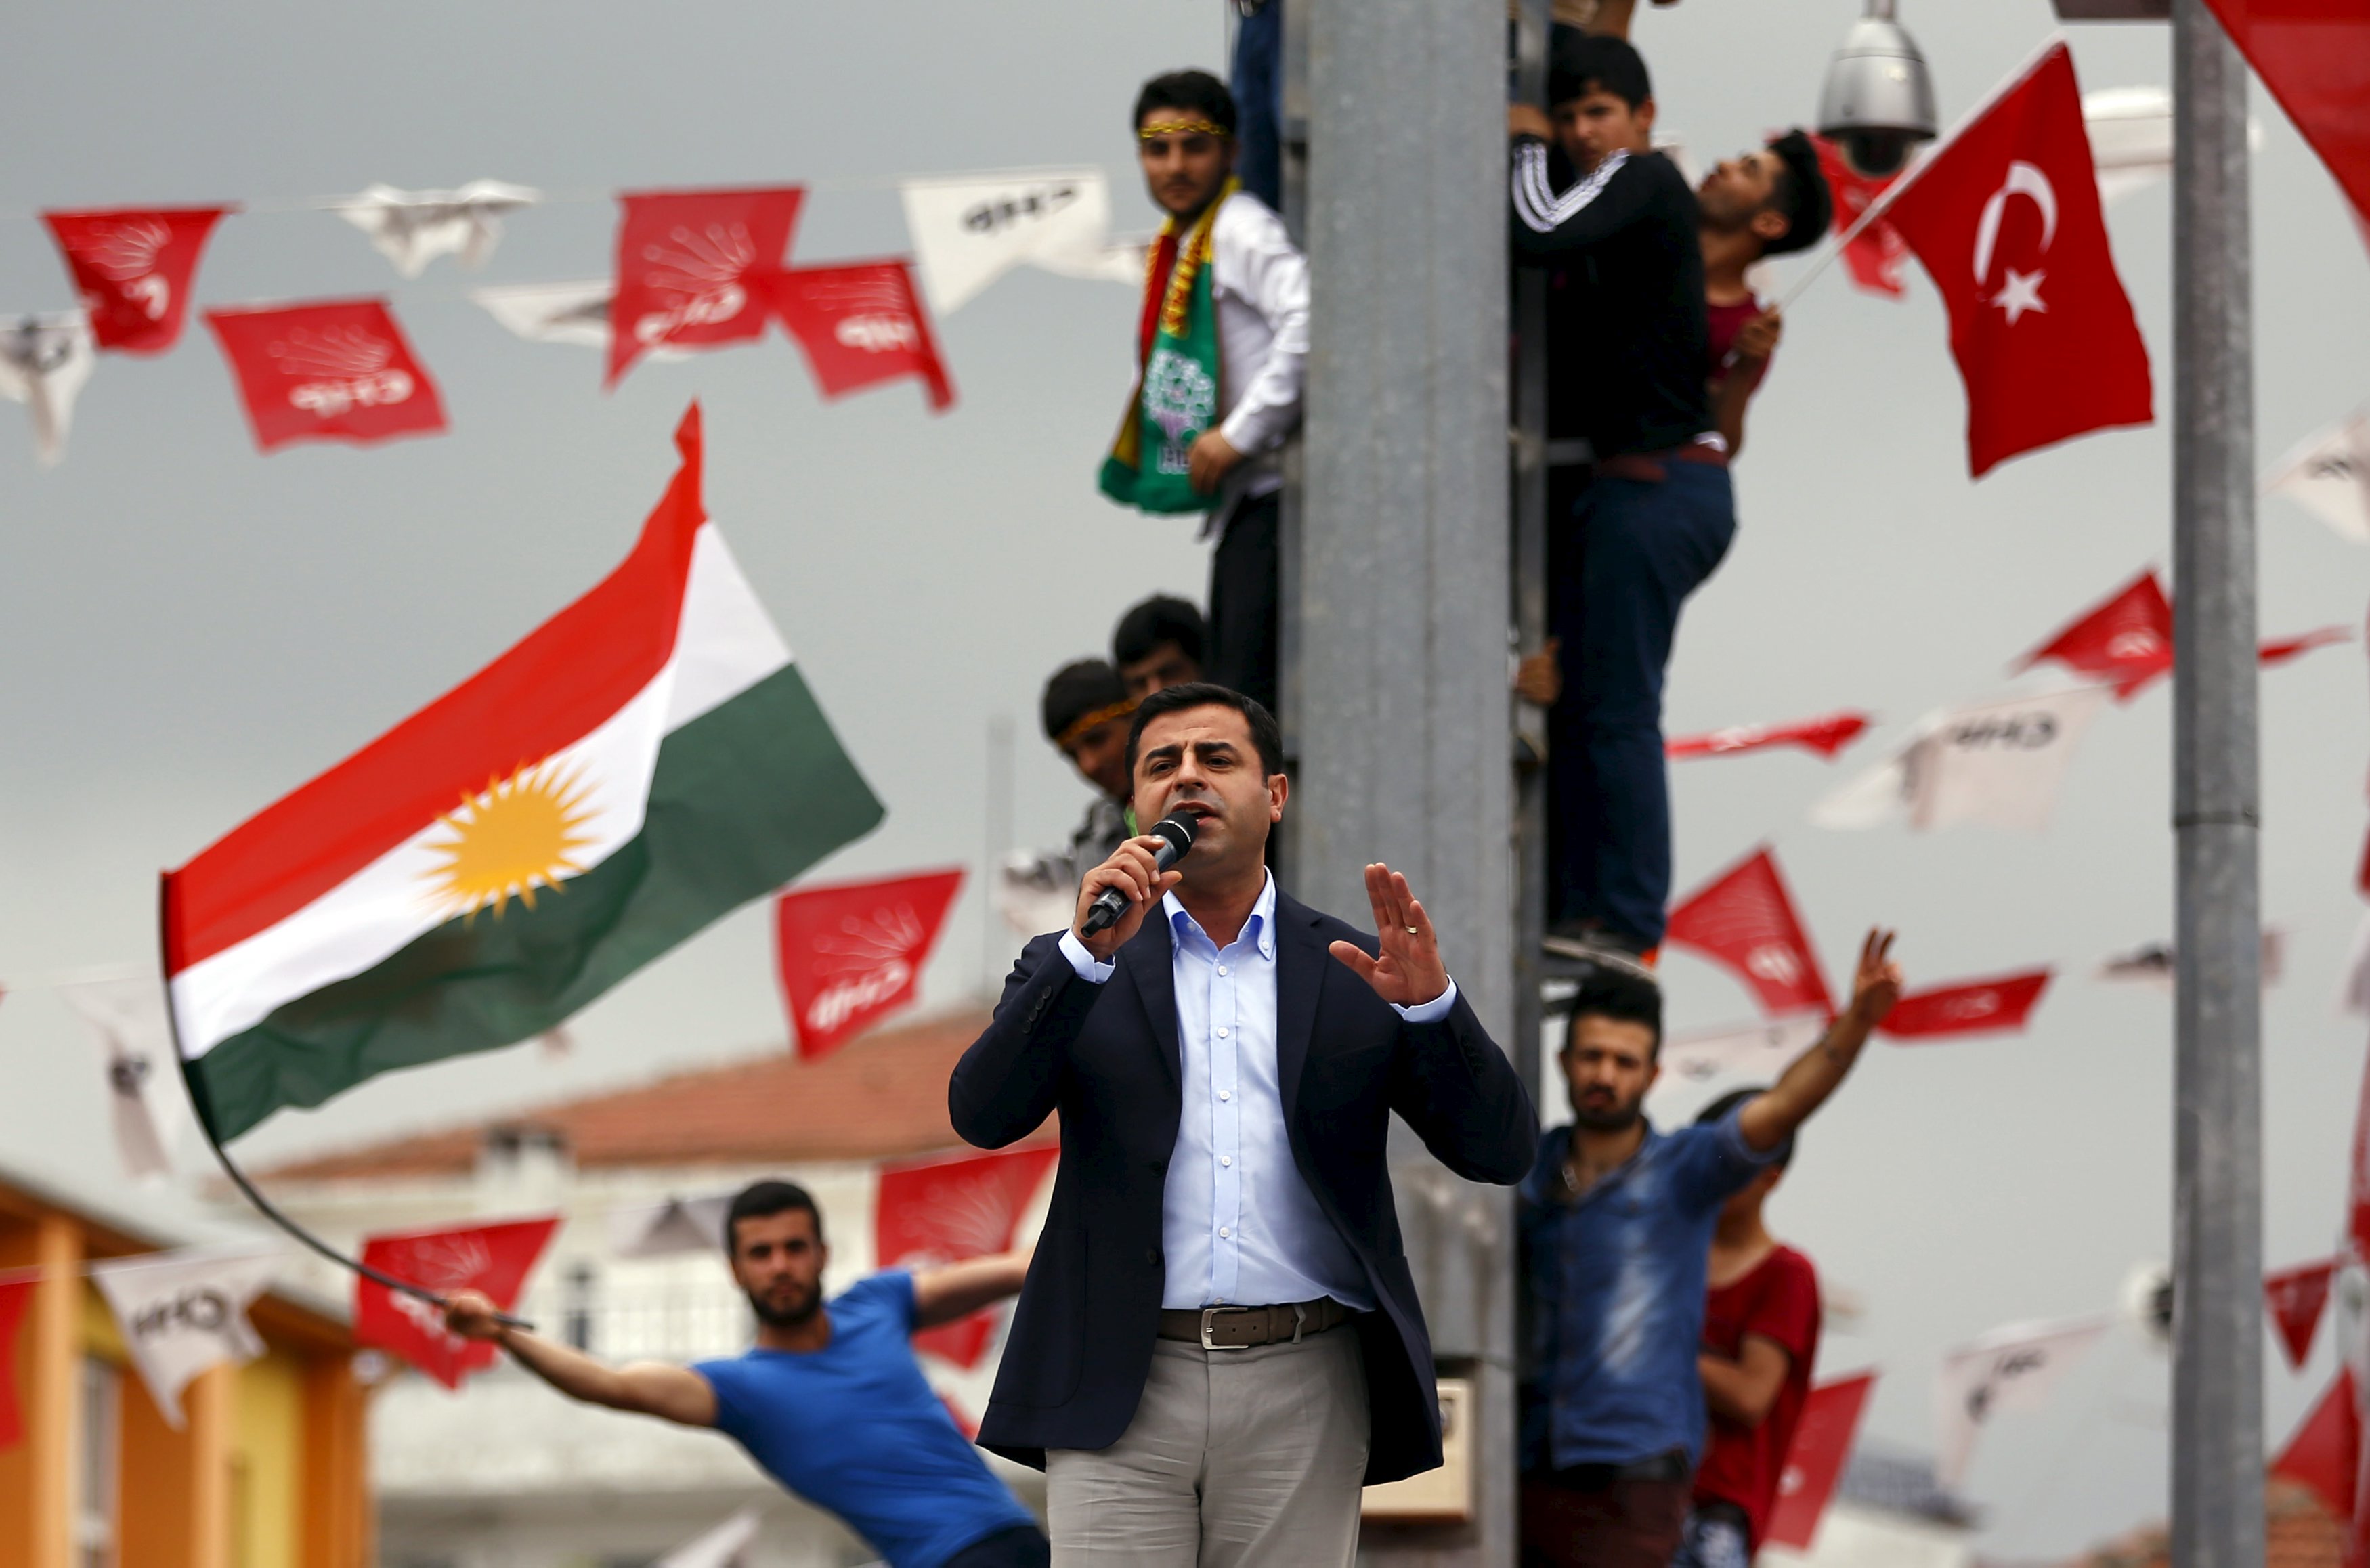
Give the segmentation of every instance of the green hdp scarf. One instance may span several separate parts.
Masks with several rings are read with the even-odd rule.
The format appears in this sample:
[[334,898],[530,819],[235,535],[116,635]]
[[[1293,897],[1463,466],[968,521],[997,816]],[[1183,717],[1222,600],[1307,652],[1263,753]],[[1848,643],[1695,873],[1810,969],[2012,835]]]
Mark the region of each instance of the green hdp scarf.
[[1217,212],[1239,187],[1232,177],[1181,238],[1171,217],[1148,258],[1139,378],[1116,440],[1100,471],[1099,487],[1115,500],[1152,514],[1204,512],[1218,503],[1217,494],[1194,491],[1189,478],[1189,452],[1195,440],[1216,424],[1221,363],[1210,281],[1213,230]]

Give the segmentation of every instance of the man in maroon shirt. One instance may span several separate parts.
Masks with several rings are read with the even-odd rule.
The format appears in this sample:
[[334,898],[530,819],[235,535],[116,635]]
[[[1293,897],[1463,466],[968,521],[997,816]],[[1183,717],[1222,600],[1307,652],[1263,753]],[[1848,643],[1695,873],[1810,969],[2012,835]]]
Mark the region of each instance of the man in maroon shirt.
[[1798,130],[1774,139],[1758,150],[1721,161],[1697,187],[1699,242],[1704,260],[1712,413],[1732,460],[1743,446],[1745,408],[1764,376],[1783,326],[1778,311],[1755,299],[1746,274],[1765,258],[1806,249],[1824,235],[1832,218],[1832,203],[1812,143]]
[[[1749,1568],[1774,1507],[1789,1451],[1809,1393],[1822,1322],[1816,1275],[1809,1258],[1772,1238],[1763,1222],[1763,1206],[1793,1155],[1789,1137],[1759,1174],[1726,1201],[1709,1251],[1708,1298],[1698,1368],[1710,1418],[1706,1447],[1697,1470],[1685,1533],[1672,1568]],[[1717,1122],[1761,1092],[1744,1089],[1721,1097],[1699,1114],[1698,1122]]]

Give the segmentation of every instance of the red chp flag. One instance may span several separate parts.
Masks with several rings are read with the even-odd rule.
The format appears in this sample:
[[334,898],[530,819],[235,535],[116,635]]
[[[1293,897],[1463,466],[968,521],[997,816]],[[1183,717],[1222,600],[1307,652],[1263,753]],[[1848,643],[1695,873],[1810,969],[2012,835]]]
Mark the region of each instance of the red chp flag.
[[2360,1422],[2351,1371],[2342,1368],[2270,1467],[2272,1474],[2292,1481],[2308,1489],[2340,1521],[2351,1523],[2354,1517],[2360,1451]]
[[1922,1038],[1985,1032],[2021,1030],[2051,978],[2052,970],[2043,969],[1931,990],[1902,997],[1878,1028],[1886,1034],[1901,1038]]
[[825,398],[834,398],[880,382],[911,375],[924,382],[932,409],[942,411],[955,401],[952,386],[905,261],[886,261],[787,270],[773,280],[775,304],[785,326],[800,343]]
[[23,1436],[21,1412],[15,1383],[18,1331],[40,1280],[37,1275],[0,1283],[0,1452],[17,1444]]
[[2365,1075],[2352,1143],[2348,1187],[2348,1232],[2353,1256],[2370,1262],[2370,1063],[2365,1063]]
[[1868,1372],[1814,1387],[1807,1398],[1781,1472],[1777,1498],[1762,1543],[1808,1552],[1823,1513],[1839,1482],[1877,1373]]
[[655,346],[700,347],[760,338],[765,326],[768,280],[782,268],[803,200],[802,187],[632,194],[621,196],[615,288],[610,303],[610,348],[604,384],[612,387],[639,355]]
[[2294,637],[2266,641],[2259,645],[2259,663],[2265,667],[2274,667],[2293,660],[2317,648],[2343,643],[2352,639],[2351,629],[2343,626],[2330,626],[2314,630]]
[[2114,686],[2118,701],[2126,701],[2149,683],[2172,670],[2173,631],[2171,608],[2152,567],[2122,589],[2059,631],[2052,640],[2025,657],[2016,668],[2020,670],[2053,659],[2080,673],[2096,677]]
[[2291,1368],[2300,1369],[2308,1356],[2330,1293],[2332,1279],[2341,1260],[2330,1258],[2267,1275],[2264,1280],[2265,1298]]
[[[465,1288],[482,1292],[506,1313],[515,1307],[528,1276],[559,1222],[552,1217],[458,1229],[367,1237],[360,1259],[365,1265],[442,1296]],[[446,1331],[437,1307],[358,1276],[354,1323],[355,1342],[390,1351],[449,1389],[457,1389],[467,1374],[491,1367],[499,1353],[492,1343],[465,1340]]]
[[141,354],[162,353],[177,341],[185,320],[191,284],[205,240],[227,207],[84,212],[45,212],[42,215],[64,257],[90,320],[98,348]]
[[2358,0],[2207,0],[2227,34],[2333,176],[2370,235],[2370,117],[2364,114],[2364,93],[2370,93],[2370,10]]
[[1766,1014],[1776,1015],[1805,1012],[1833,1013],[1830,997],[1807,935],[1796,913],[1771,853],[1766,846],[1672,910],[1666,925],[1665,941],[1697,950],[1733,971],[1756,995]]
[[1698,735],[1671,738],[1666,743],[1666,756],[1674,760],[1754,750],[1785,745],[1797,745],[1830,760],[1869,727],[1872,715],[1862,712],[1847,711],[1789,723],[1734,727]]
[[[1846,245],[1842,257],[1854,283],[1864,290],[1897,299],[1906,294],[1902,268],[1908,252],[1906,243],[1881,215]],[[1898,177],[1897,174],[1879,178],[1861,174],[1849,164],[1838,144],[1824,137],[1812,136],[1822,173],[1833,197],[1833,231],[1840,235],[1851,229],[1870,206]]]
[[777,900],[776,921],[780,975],[796,1028],[800,1056],[810,1060],[822,1058],[884,1015],[913,1001],[920,973],[964,876],[961,867],[884,881],[804,888],[786,893]]
[[2111,254],[2071,55],[2061,40],[1998,96],[1987,110],[1904,178],[1887,215],[1932,278],[1950,312],[1951,348],[1968,391],[1970,471],[1978,478],[2007,458],[2096,429],[2152,422],[2152,392],[2147,354]]
[[[1012,1250],[1018,1226],[1060,1153],[1054,1146],[885,1167],[880,1173],[875,1221],[875,1256],[878,1268],[919,1271]],[[914,1335],[915,1345],[967,1370],[976,1366],[984,1353],[994,1327],[992,1312],[986,1310]]]
[[210,310],[205,315],[236,378],[259,449],[267,452],[293,441],[340,440],[365,444],[406,434],[443,431],[446,424],[438,392],[381,299],[363,299],[280,307]]

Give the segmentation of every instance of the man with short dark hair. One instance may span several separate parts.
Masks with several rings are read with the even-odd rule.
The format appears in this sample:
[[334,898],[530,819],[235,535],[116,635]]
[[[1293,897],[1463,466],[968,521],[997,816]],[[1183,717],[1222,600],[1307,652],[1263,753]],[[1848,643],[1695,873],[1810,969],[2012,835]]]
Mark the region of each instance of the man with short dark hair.
[[[1662,937],[1671,875],[1671,823],[1661,720],[1663,685],[1682,603],[1723,558],[1736,529],[1726,449],[1707,401],[1708,355],[1697,205],[1680,173],[1651,145],[1655,109],[1645,63],[1625,40],[1561,30],[1554,38],[1549,74],[1553,120],[1532,105],[1511,105],[1513,241],[1518,259],[1564,266],[1564,297],[1550,315],[1549,372],[1555,403],[1593,450],[1593,469],[1570,516],[1549,518],[1549,629],[1559,648],[1561,697],[1549,710],[1550,951],[1630,965],[1650,960]],[[1574,181],[1559,193],[1550,186],[1550,143],[1568,163]]]
[[1156,514],[1204,513],[1206,535],[1215,535],[1208,598],[1207,678],[1274,706],[1279,680],[1281,469],[1277,453],[1300,423],[1307,346],[1307,266],[1275,213],[1236,182],[1237,105],[1225,86],[1205,71],[1180,71],[1154,77],[1139,92],[1132,120],[1148,192],[1168,218],[1150,255],[1137,339],[1138,376],[1118,436],[1100,473],[1100,488],[1116,501]]
[[1068,663],[1049,678],[1041,700],[1041,722],[1046,737],[1097,792],[1070,841],[1068,877],[1072,886],[1079,875],[1106,857],[1129,835],[1126,812],[1129,792],[1125,749],[1133,702],[1117,670],[1108,661],[1089,658]]
[[1157,594],[1132,607],[1121,619],[1112,635],[1112,661],[1120,672],[1129,698],[1134,702],[1166,687],[1202,681],[1206,624],[1199,609],[1183,599]]
[[1548,1131],[1520,1192],[1520,1229],[1532,1320],[1521,1388],[1522,1536],[1524,1568],[1665,1568],[1680,1547],[1707,1417],[1699,1365],[1710,1241],[1724,1203],[1776,1158],[1797,1129],[1838,1087],[1902,989],[1901,970],[1890,961],[1892,933],[1871,930],[1862,946],[1849,1005],[1770,1090],[1749,1096],[1716,1122],[1662,1134],[1645,1119],[1641,1104],[1658,1072],[1662,1001],[1653,981],[1607,969],[1579,992],[1559,1060],[1573,1107],[1572,1124]]
[[[1059,1568],[1349,1568],[1355,1557],[1362,1483],[1393,1480],[1442,1462],[1433,1359],[1398,1228],[1386,1154],[1394,1111],[1451,1170],[1470,1180],[1513,1183],[1528,1164],[1536,1125],[1520,1079],[1449,979],[1429,919],[1403,876],[1370,864],[1364,880],[1379,939],[1288,898],[1266,870],[1264,849],[1290,793],[1274,715],[1253,699],[1211,684],[1186,684],[1154,692],[1138,706],[1129,747],[1135,810],[1147,822],[1182,812],[1197,823],[1191,852],[1163,871],[1154,836],[1133,838],[1085,878],[1070,930],[1031,941],[1013,968],[993,1021],[949,1080],[949,1116],[965,1139],[993,1149],[1026,1137],[1058,1111],[1062,1158],[1041,1245],[1022,1295],[980,1436],[984,1447],[1047,1470],[1049,1527]],[[1107,888],[1127,899],[1117,923],[1089,932],[1087,911]]]
[[[1794,1436],[1810,1393],[1823,1322],[1818,1280],[1812,1260],[1772,1237],[1763,1221],[1763,1206],[1790,1163],[1797,1146],[1791,1136],[1781,1142],[1763,1169],[1728,1198],[1716,1223],[1708,1261],[1708,1287],[1697,1366],[1709,1417],[1707,1442],[1696,1471],[1685,1539],[1672,1568],[1749,1568],[1773,1513]],[[1721,1096],[1697,1115],[1697,1125],[1718,1125],[1759,1091],[1739,1090]]]
[[1813,145],[1799,129],[1774,138],[1759,149],[1722,161],[1698,184],[1699,239],[1705,268],[1709,389],[1714,422],[1733,461],[1743,451],[1746,407],[1764,378],[1782,330],[1780,314],[1755,299],[1748,274],[1754,265],[1770,256],[1797,252],[1818,243],[1832,221],[1832,203]]
[[958,1320],[1017,1292],[1029,1265],[1026,1251],[972,1260],[922,1273],[882,1271],[825,1302],[822,1282],[829,1256],[820,1212],[808,1192],[788,1182],[762,1181],[742,1191],[731,1203],[722,1237],[731,1270],[757,1320],[756,1345],[741,1356],[686,1367],[644,1361],[613,1368],[582,1352],[507,1325],[489,1299],[475,1290],[454,1293],[444,1317],[453,1333],[498,1344],[530,1371],[572,1400],[725,1432],[785,1487],[840,1517],[893,1568],[1043,1568],[1049,1548],[1030,1516],[990,1472],[923,1377],[909,1344],[915,1331]]

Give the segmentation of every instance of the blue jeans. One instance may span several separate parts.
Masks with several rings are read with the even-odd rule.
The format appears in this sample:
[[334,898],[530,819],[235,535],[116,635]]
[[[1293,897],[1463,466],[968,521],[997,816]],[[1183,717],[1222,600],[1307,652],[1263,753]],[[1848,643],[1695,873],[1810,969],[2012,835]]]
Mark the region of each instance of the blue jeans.
[[1550,529],[1549,630],[1561,640],[1562,698],[1549,715],[1551,920],[1594,920],[1650,948],[1662,941],[1671,878],[1671,821],[1661,718],[1664,680],[1683,602],[1720,563],[1736,532],[1733,495],[1726,468],[1671,461],[1661,482],[1599,476],[1580,494],[1569,518]]
[[1268,0],[1258,10],[1239,20],[1231,74],[1231,90],[1237,100],[1238,115],[1237,175],[1245,189],[1278,213],[1283,212],[1281,154],[1281,98],[1283,44],[1283,0]]
[[1751,1568],[1753,1553],[1745,1528],[1725,1512],[1711,1514],[1693,1510],[1688,1516],[1681,1546],[1672,1561],[1672,1568]]

